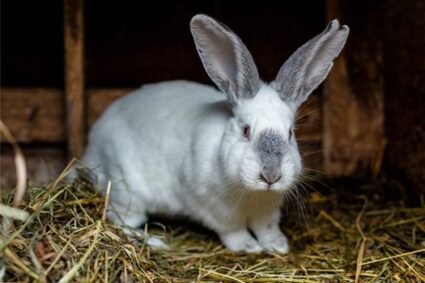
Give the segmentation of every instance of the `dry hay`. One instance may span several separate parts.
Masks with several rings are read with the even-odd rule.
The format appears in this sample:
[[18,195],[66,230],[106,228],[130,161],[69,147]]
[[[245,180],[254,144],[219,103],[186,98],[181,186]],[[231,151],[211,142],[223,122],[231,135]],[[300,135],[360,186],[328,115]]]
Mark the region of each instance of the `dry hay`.
[[[322,194],[316,192],[312,194],[308,225],[296,214],[286,213],[283,229],[290,240],[291,252],[287,256],[274,253],[251,255],[228,252],[213,234],[191,224],[167,222],[165,226],[150,222],[148,233],[163,237],[171,246],[171,250],[154,250],[142,244],[135,244],[126,238],[117,227],[103,220],[105,199],[95,193],[91,186],[83,182],[69,183],[61,176],[48,186],[28,185],[25,201],[18,210],[10,208],[13,198],[11,194],[2,193],[1,213],[12,218],[3,217],[2,224],[0,271],[0,281],[25,282],[202,282],[356,282],[414,282],[425,281],[425,213],[423,197],[412,205],[407,205],[401,193],[397,192],[399,187],[382,183],[366,186],[348,186]],[[396,192],[397,198],[384,198],[384,191]],[[23,210],[29,213],[25,221],[25,214]],[[12,225],[8,220],[15,218]]]

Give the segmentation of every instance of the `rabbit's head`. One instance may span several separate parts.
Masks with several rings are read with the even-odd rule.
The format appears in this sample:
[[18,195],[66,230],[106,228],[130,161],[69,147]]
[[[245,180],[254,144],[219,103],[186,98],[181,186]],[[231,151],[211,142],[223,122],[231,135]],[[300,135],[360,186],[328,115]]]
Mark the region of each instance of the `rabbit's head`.
[[283,64],[274,81],[268,84],[261,81],[258,74],[257,68],[250,53],[238,36],[227,27],[206,15],[195,15],[191,22],[191,30],[199,55],[208,74],[222,92],[226,94],[228,101],[232,107],[233,117],[229,120],[224,135],[219,159],[225,164],[223,174],[232,182],[242,183],[247,189],[260,190],[282,191],[292,186],[302,171],[302,163],[294,133],[294,123],[296,111],[318,85],[325,79],[333,64],[333,60],[341,52],[349,32],[348,26],[340,26],[337,20],[331,21],[323,32],[306,43],[301,47]]

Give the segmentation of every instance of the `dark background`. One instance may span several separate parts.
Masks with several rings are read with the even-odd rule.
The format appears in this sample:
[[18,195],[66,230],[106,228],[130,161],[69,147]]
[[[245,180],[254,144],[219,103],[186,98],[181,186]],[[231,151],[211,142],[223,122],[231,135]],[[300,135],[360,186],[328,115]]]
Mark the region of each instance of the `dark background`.
[[[322,30],[326,22],[324,1],[288,1],[283,5],[278,1],[258,2],[222,1],[86,1],[85,10],[85,41],[86,87],[122,87],[137,86],[143,83],[181,78],[205,82],[209,82],[194,47],[189,28],[189,21],[195,13],[205,13],[216,17],[234,30],[241,37],[252,52],[263,78],[272,81],[283,61],[302,43]],[[64,82],[62,1],[55,0],[41,1],[9,1],[2,1],[2,72],[1,77],[3,86],[47,86],[62,87]]]

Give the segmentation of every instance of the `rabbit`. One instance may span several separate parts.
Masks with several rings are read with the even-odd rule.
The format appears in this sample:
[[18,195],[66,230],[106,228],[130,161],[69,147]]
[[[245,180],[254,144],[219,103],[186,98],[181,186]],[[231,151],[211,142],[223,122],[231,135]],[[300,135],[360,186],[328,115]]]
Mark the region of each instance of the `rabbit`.
[[[194,82],[180,80],[148,84],[112,103],[91,129],[87,148],[82,159],[97,175],[97,184],[103,194],[107,183],[111,180],[109,219],[120,225],[136,228],[145,223],[148,215],[184,216],[216,232],[224,246],[231,251],[252,253],[263,252],[288,253],[288,241],[279,226],[285,193],[296,188],[297,181],[303,172],[303,166],[294,131],[294,122],[297,110],[301,105],[326,77],[333,65],[333,61],[341,51],[349,34],[349,28],[335,20],[331,21],[324,31],[300,47],[281,67],[274,81],[267,83],[261,80],[252,56],[245,45],[237,35],[225,25],[204,14],[198,14],[191,19],[190,28],[198,54],[208,75],[218,88]],[[152,245],[159,244],[154,238]]]

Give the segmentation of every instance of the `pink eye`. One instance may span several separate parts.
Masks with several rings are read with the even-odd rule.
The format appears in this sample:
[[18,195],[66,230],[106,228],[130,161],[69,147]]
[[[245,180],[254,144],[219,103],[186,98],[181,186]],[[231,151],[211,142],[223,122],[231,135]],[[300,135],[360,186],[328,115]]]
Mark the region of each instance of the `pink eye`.
[[249,125],[245,125],[243,128],[243,136],[248,139],[250,138],[250,127]]

